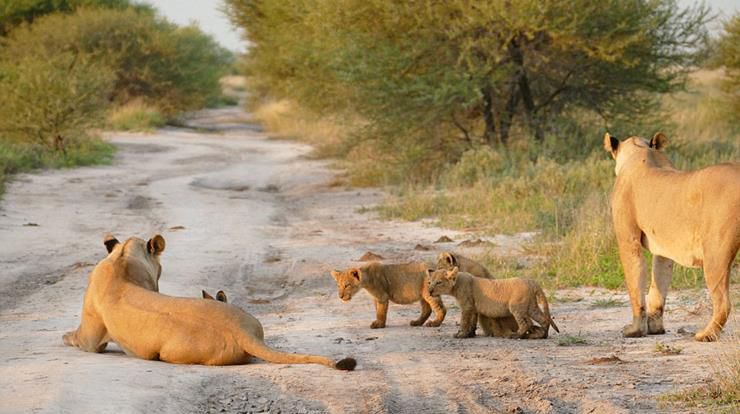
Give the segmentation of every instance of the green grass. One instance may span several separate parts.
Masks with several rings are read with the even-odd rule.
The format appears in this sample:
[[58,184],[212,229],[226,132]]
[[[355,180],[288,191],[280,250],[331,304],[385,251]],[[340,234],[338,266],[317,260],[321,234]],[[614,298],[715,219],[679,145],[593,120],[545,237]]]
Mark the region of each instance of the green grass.
[[166,124],[165,116],[155,107],[138,100],[135,100],[114,109],[108,114],[108,127],[115,130],[126,131],[135,131],[144,132],[151,131]]
[[654,352],[664,355],[677,355],[682,352],[683,348],[662,343],[663,342],[656,342]]
[[558,346],[566,346],[585,345],[589,343],[586,339],[580,336],[568,335],[563,335],[558,337],[558,343],[557,341]]
[[0,196],[3,192],[5,183],[15,174],[41,168],[66,168],[80,166],[111,163],[116,148],[111,144],[99,139],[84,138],[68,142],[66,153],[49,151],[45,148],[32,145],[12,142],[0,139]]

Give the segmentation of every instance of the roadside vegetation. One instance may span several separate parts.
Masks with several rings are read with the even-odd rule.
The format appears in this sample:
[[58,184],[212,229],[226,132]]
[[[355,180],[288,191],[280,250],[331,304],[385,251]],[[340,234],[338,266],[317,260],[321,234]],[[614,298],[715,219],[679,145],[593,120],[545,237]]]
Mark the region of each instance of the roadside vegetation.
[[219,81],[233,62],[233,56],[195,26],[177,26],[160,17],[149,7],[127,0],[71,0],[55,1],[25,0],[0,6],[0,96],[4,97],[0,111],[0,193],[5,178],[10,174],[35,168],[84,165],[110,161],[113,148],[99,139],[99,131],[103,128],[140,131],[151,130],[187,111],[225,103]]
[[[498,274],[534,276],[548,287],[592,285],[615,289],[624,285],[612,230],[608,196],[614,181],[613,162],[601,147],[604,131],[622,138],[632,135],[648,137],[660,130],[670,137],[668,152],[678,168],[694,168],[740,158],[740,125],[737,89],[737,17],[728,22],[721,39],[711,39],[706,27],[712,12],[701,4],[685,8],[673,0],[625,2],[519,1],[411,3],[382,0],[300,0],[252,2],[225,1],[232,20],[243,28],[252,46],[242,65],[250,93],[246,106],[272,135],[303,140],[317,146],[317,155],[337,157],[348,172],[348,184],[363,186],[385,185],[393,195],[377,210],[382,218],[410,220],[431,219],[440,225],[484,235],[537,231],[539,235],[530,248],[534,259],[523,265],[516,259],[485,254],[477,258]],[[699,287],[704,282],[700,272],[676,266],[673,287]]]

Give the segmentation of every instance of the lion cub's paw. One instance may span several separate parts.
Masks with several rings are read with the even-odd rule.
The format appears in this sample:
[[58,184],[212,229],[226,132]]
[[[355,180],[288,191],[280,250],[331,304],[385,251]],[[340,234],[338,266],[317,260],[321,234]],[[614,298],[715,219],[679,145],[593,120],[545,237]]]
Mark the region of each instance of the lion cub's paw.
[[442,323],[441,321],[431,320],[427,322],[426,322],[425,326],[428,327],[439,327]]
[[475,331],[469,332],[462,331],[458,331],[454,336],[455,338],[462,339],[467,338],[471,338],[475,337]]
[[424,322],[419,320],[413,320],[409,322],[410,326],[419,326],[423,325]]
[[373,329],[385,328],[385,322],[384,322],[376,320],[371,323],[370,328]]
[[695,340],[701,342],[713,342],[718,340],[719,338],[719,333],[717,332],[708,332],[705,330],[695,334]]

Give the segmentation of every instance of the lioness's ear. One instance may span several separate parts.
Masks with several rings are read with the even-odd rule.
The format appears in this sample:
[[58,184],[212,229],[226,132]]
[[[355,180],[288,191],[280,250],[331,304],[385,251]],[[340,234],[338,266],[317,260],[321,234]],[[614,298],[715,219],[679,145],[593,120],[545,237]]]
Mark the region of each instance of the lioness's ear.
[[108,253],[111,253],[115,246],[120,243],[112,234],[106,234],[103,241]]
[[606,134],[605,132],[604,140],[603,144],[606,151],[610,153],[613,157],[616,157],[616,153],[619,145],[619,141],[616,137],[612,137],[608,132]]
[[216,299],[217,300],[224,303],[228,303],[226,295],[224,291],[222,290],[220,290],[217,292]]
[[203,299],[207,299],[214,300],[214,298],[204,290],[202,290],[202,295]]
[[665,134],[661,132],[657,132],[653,137],[650,142],[649,146],[654,149],[658,150],[662,150],[666,147],[668,143],[668,139]]
[[165,240],[161,235],[157,234],[147,241],[147,249],[150,254],[159,255],[164,251],[165,247]]

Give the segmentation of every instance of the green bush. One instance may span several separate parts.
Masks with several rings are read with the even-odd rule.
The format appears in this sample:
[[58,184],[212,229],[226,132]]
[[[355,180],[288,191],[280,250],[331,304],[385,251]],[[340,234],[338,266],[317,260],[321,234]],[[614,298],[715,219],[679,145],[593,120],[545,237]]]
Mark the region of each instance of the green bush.
[[82,9],[72,14],[58,14],[45,16],[34,21],[32,25],[13,30],[0,51],[0,60],[14,61],[30,56],[43,59],[63,51],[68,51],[108,68],[115,74],[115,84],[113,90],[113,100],[120,104],[136,99],[141,99],[148,104],[158,107],[164,114],[171,115],[181,111],[198,109],[218,100],[221,93],[219,79],[231,63],[231,54],[216,44],[214,40],[194,26],[178,27],[149,13],[140,13],[134,10]]
[[85,135],[88,130],[101,125],[103,120],[113,82],[113,74],[106,68],[74,53],[68,52],[62,52],[42,58],[33,56],[0,63],[0,94],[3,98],[3,103],[0,107],[0,134],[6,138],[27,143],[33,143],[52,151],[65,152],[68,145],[77,138]]

